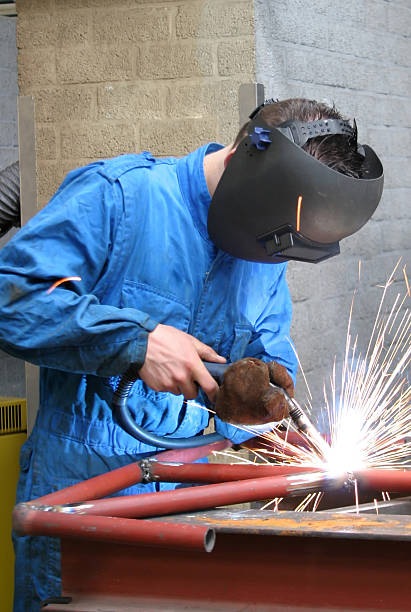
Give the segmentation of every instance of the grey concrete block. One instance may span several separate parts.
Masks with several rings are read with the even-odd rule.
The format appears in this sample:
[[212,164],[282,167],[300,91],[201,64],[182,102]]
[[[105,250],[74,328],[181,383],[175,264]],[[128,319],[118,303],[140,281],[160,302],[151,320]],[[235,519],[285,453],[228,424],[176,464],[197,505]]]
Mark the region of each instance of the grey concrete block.
[[3,147],[5,148],[0,147],[0,168],[4,168],[18,160],[18,147],[17,146],[13,147]]
[[17,18],[0,17],[0,39],[15,46],[16,36],[16,26]]
[[[384,286],[397,261],[411,269],[411,213],[409,204],[411,196],[410,145],[411,107],[411,41],[409,37],[411,12],[408,0],[387,3],[383,0],[350,0],[343,2],[332,0],[310,3],[299,0],[255,0],[256,42],[256,68],[258,80],[268,87],[267,97],[307,97],[335,105],[347,117],[356,117],[359,129],[359,141],[369,143],[382,157],[385,173],[385,191],[380,205],[369,222],[358,232],[341,242],[341,255],[317,266],[295,263],[290,263],[287,276],[294,305],[294,313],[291,332],[312,391],[314,411],[324,404],[323,383],[331,374],[334,354],[341,361],[345,347],[348,319],[353,293],[357,291],[352,319],[352,335],[358,334],[359,350],[367,347]],[[316,27],[311,34],[307,25],[312,23],[314,14],[319,24],[327,22],[321,38],[316,38]],[[297,399],[305,396],[304,377],[298,374]],[[394,291],[405,291],[405,281],[399,278],[393,287]],[[278,70],[278,58],[285,58],[282,68]],[[328,38],[327,48],[321,47]]]
[[17,121],[17,95],[13,94],[0,95],[0,121]]
[[387,11],[387,29],[391,32],[393,32],[402,36],[407,36],[409,37],[411,29],[411,7],[408,0],[404,0],[404,7],[399,6],[398,3],[392,4],[388,4]]
[[17,129],[17,122],[4,122],[0,120],[0,147],[12,147],[17,146],[18,142]]
[[1,58],[0,60],[0,92],[4,93],[13,94],[18,95],[17,76],[17,70],[13,70],[8,68],[3,68],[1,64]]

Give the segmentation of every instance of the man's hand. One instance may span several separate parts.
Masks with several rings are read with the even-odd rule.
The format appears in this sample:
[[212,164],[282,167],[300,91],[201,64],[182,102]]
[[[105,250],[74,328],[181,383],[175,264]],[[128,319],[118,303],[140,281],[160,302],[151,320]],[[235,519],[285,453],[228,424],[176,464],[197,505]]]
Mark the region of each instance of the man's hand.
[[285,367],[274,361],[267,363],[255,358],[245,358],[230,365],[225,372],[223,382],[218,393],[215,408],[217,414],[223,421],[244,425],[261,424],[273,421],[280,421],[288,416],[289,411],[287,403],[282,393],[270,386],[270,382],[282,387],[292,398],[294,394],[294,387],[293,382]]
[[185,399],[194,399],[198,394],[198,385],[202,388],[210,400],[214,403],[219,386],[209,373],[201,360],[223,363],[227,360],[215,352],[212,348],[186,333],[171,326],[160,324],[149,334],[145,361],[139,372],[141,378],[152,390],[170,392],[177,395],[182,394]]

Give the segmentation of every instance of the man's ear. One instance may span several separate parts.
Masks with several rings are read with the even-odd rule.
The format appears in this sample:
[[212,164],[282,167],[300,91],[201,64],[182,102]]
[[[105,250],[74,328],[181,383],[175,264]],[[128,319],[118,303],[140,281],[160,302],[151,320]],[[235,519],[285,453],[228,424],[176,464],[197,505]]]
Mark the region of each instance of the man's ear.
[[231,158],[234,154],[236,151],[237,147],[232,147],[229,152],[225,158],[224,159],[224,168],[226,168]]

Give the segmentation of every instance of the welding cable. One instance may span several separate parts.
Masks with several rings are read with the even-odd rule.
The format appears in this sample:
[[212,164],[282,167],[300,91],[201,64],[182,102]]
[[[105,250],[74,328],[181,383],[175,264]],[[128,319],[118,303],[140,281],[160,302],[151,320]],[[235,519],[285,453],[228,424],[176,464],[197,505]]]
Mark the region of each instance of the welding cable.
[[122,377],[116,390],[113,395],[112,408],[119,424],[125,431],[138,440],[144,443],[158,448],[173,449],[180,449],[198,447],[213,443],[225,439],[219,434],[215,433],[203,435],[202,434],[186,438],[174,438],[167,436],[158,436],[142,428],[136,424],[127,406],[127,400],[130,392],[134,384],[139,377],[138,371],[141,365],[133,363]]

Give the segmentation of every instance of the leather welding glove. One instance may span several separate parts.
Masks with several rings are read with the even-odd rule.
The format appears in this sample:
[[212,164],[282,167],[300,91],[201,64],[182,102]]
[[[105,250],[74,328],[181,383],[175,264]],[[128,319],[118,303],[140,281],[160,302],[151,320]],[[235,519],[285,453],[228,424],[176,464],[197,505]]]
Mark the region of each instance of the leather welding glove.
[[285,367],[274,361],[267,363],[252,357],[242,359],[228,366],[224,374],[224,378],[217,395],[215,407],[216,414],[225,422],[243,425],[250,425],[268,423],[274,421],[280,421],[288,416],[289,412],[287,403],[282,392],[270,386],[270,382],[283,388],[291,398],[294,394],[294,387],[293,382]]

